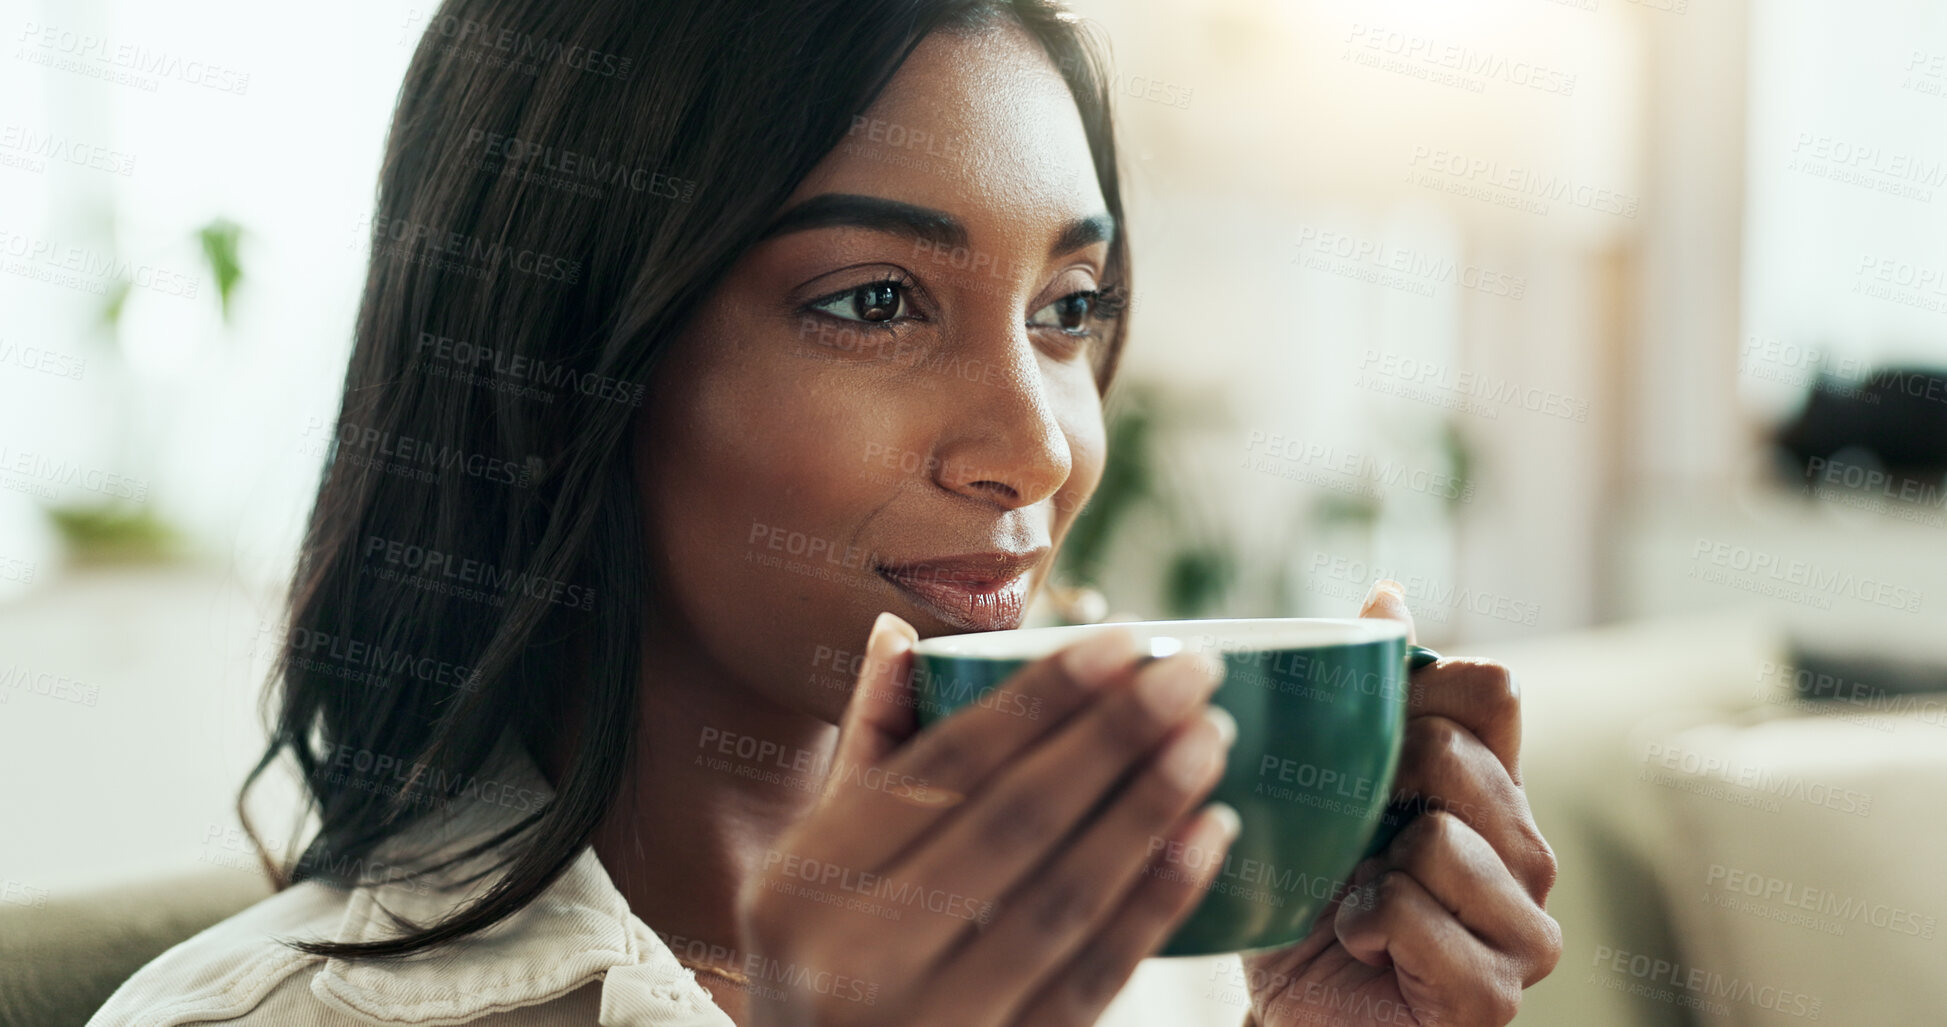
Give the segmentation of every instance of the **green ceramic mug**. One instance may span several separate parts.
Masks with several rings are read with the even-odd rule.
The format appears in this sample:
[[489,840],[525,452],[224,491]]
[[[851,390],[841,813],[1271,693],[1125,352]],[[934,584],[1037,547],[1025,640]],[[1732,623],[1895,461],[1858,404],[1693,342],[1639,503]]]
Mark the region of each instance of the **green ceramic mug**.
[[[1407,641],[1405,624],[1387,619],[1274,618],[1127,622],[937,636],[916,644],[913,681],[922,728],[968,703],[1012,701],[989,690],[1029,663],[1109,626],[1133,630],[1150,660],[1183,650],[1219,653],[1226,675],[1211,701],[1232,713],[1239,730],[1223,776],[1209,797],[1237,808],[1242,825],[1204,899],[1157,953],[1162,956],[1208,955],[1284,946],[1303,939],[1322,910],[1346,889],[1357,863],[1384,848],[1412,811],[1389,806],[1407,719],[1408,673],[1440,657]],[[1198,866],[1198,853],[1185,852],[1184,861]]]

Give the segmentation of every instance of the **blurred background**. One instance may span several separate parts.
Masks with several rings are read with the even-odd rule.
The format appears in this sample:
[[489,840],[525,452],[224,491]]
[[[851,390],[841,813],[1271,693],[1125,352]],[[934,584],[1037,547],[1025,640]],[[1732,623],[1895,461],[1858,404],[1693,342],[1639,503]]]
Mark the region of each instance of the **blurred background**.
[[[1375,577],[1405,582],[1423,643],[1509,663],[1525,698],[1525,783],[1564,872],[1550,906],[1568,938],[1560,968],[1530,993],[1521,1024],[1926,1022],[1947,1008],[1942,792],[1947,790],[1947,119],[1947,8],[1898,0],[1858,4],[1724,0],[1075,0],[1112,47],[1136,264],[1132,343],[1112,400],[1111,475],[1061,556],[1066,591],[1035,617],[1350,616]],[[277,606],[332,426],[362,276],[378,159],[400,78],[432,7],[349,0],[322,14],[236,0],[11,2],[0,15],[0,771],[0,913],[165,873],[257,875],[232,807],[236,785],[262,748],[257,698],[280,624]]]

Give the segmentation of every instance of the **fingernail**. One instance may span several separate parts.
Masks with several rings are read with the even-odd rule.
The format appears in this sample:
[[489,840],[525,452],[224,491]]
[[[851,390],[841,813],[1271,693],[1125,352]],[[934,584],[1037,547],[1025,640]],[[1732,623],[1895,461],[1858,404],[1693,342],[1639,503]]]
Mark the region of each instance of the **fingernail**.
[[1187,791],[1200,784],[1216,756],[1216,750],[1205,736],[1197,732],[1186,732],[1175,739],[1164,754],[1160,768],[1163,774],[1182,790]]
[[1369,605],[1383,593],[1388,593],[1397,598],[1403,597],[1403,587],[1395,580],[1388,578],[1378,578],[1373,583],[1361,604],[1361,610]]
[[1062,663],[1069,676],[1079,685],[1085,688],[1092,688],[1104,682],[1112,673],[1126,665],[1140,655],[1133,632],[1120,628],[1100,630],[1063,654]]
[[1233,715],[1224,707],[1212,705],[1205,709],[1204,716],[1211,721],[1216,728],[1222,744],[1226,750],[1233,745],[1238,733],[1238,725]]
[[1217,822],[1223,839],[1227,841],[1236,839],[1241,830],[1241,818],[1238,812],[1232,805],[1220,800],[1212,803],[1207,807]]
[[897,656],[910,649],[914,640],[910,626],[889,611],[883,611],[876,618],[868,638],[868,650],[881,660]]
[[1179,653],[1146,666],[1136,679],[1136,690],[1139,698],[1158,720],[1171,723],[1192,704],[1209,693],[1214,681],[1221,681],[1224,664],[1207,654]]

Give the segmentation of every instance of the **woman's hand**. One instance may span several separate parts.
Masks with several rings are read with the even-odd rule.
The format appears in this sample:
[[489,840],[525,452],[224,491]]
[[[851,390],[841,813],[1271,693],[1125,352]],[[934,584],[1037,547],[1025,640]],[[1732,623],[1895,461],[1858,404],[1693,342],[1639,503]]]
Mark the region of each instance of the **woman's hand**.
[[1200,900],[1235,834],[1235,812],[1198,806],[1218,780],[1236,726],[1206,702],[1221,678],[1221,665],[1206,655],[1184,653],[1137,666],[1138,647],[1127,629],[1113,629],[1022,669],[991,696],[917,733],[910,678],[912,627],[887,613],[874,626],[863,669],[847,708],[825,790],[812,812],[790,828],[739,892],[738,911],[744,949],[761,955],[766,980],[748,992],[752,1025],[1092,1025],[1142,959],[1154,953]]
[[[1307,939],[1284,949],[1245,955],[1243,963],[1254,1023],[1263,1027],[1399,1025],[1418,1027],[1500,1027],[1514,1018],[1523,990],[1551,972],[1563,951],[1560,927],[1543,909],[1558,872],[1553,852],[1536,827],[1521,785],[1519,692],[1505,667],[1484,660],[1444,659],[1414,675],[1396,798],[1426,804],[1381,854],[1360,865],[1351,882],[1371,891],[1349,893],[1324,910]],[[1360,615],[1394,618],[1413,623],[1396,583],[1382,580]]]

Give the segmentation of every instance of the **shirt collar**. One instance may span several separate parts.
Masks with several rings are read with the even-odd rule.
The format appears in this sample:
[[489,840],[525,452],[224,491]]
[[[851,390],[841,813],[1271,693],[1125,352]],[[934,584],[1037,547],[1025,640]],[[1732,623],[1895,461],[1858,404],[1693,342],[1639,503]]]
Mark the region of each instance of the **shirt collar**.
[[[463,1023],[488,1014],[541,1003],[568,993],[601,976],[603,982],[600,1024],[604,1027],[735,1027],[656,933],[633,914],[592,849],[587,846],[540,897],[493,927],[418,955],[390,960],[327,959],[310,984],[314,994],[328,1005],[385,1023]],[[479,842],[552,799],[555,794],[525,749],[505,740],[475,779],[468,780],[444,813],[435,813],[377,849],[365,865],[352,868],[359,878],[376,883],[353,889],[335,938],[357,943],[396,936],[388,911],[420,925],[438,920],[492,886],[504,870],[465,883],[492,863],[491,852],[458,864],[433,879],[401,880],[387,855],[431,850],[441,859]]]

